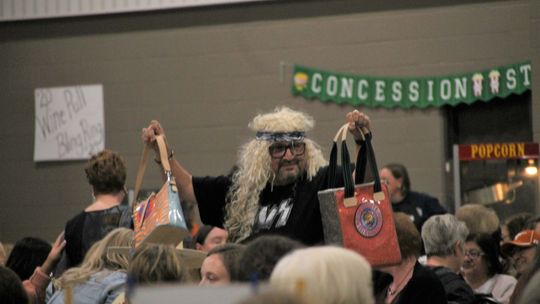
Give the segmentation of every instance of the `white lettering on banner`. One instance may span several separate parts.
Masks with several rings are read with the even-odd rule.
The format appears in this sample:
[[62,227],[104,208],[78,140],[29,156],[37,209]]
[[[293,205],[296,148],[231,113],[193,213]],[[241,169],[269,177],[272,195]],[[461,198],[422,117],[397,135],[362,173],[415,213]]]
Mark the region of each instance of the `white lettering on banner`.
[[367,92],[363,91],[368,88],[368,81],[364,79],[362,79],[358,81],[358,98],[361,100],[366,100],[368,97]]
[[[502,94],[518,93],[531,87],[532,71],[530,62],[523,63],[460,75],[438,76],[429,78],[425,77],[416,79],[395,77],[397,78],[358,76],[324,71],[296,70],[292,89],[294,94],[310,98],[315,97],[326,101],[330,100],[338,103],[363,104],[374,107],[383,106],[387,107],[432,106],[441,106],[447,104],[471,103],[478,99],[486,101]],[[63,124],[66,115],[70,115],[78,110],[78,106],[84,105],[73,104],[64,112],[48,111],[49,119],[37,120],[46,135],[48,129],[54,129]],[[46,96],[42,96],[42,103],[46,105]],[[66,95],[66,100],[71,100],[72,96]]]
[[507,87],[508,89],[512,89],[516,88],[517,82],[515,77],[516,75],[516,71],[513,69],[508,69],[506,72],[507,83]]
[[35,89],[35,130],[34,161],[40,161],[86,159],[104,148],[105,135],[103,113],[103,90],[101,85],[92,85],[88,86],[81,86]]
[[531,65],[522,65],[524,66],[520,66],[520,71],[523,75],[524,79],[523,84],[524,86],[528,86],[530,85],[530,81],[529,74],[531,70]]
[[467,78],[465,77],[461,77],[463,78],[456,78],[454,79],[455,85],[455,98],[457,99],[461,98],[465,98],[467,94]]
[[427,81],[428,85],[428,101],[433,101],[433,86],[434,82],[431,80],[429,80]]
[[340,97],[343,98],[352,98],[353,92],[353,86],[354,86],[352,78],[342,78],[341,81],[341,90]]
[[401,82],[395,81],[392,85],[392,89],[393,93],[392,94],[392,98],[394,102],[400,102],[402,98],[402,86]]
[[440,95],[443,100],[449,100],[451,96],[451,84],[450,80],[446,79],[443,79],[440,84]]
[[419,99],[419,83],[416,81],[411,81],[409,85],[409,99],[413,102],[417,102]]
[[375,81],[376,91],[375,96],[375,100],[380,102],[384,102],[385,101],[385,97],[384,93],[385,89],[385,82],[380,80],[376,80],[378,81]]
[[316,82],[318,82],[322,81],[322,75],[318,73],[316,73],[313,75],[312,86],[311,90],[315,93],[321,93],[321,85]]
[[338,82],[337,78],[334,76],[330,76],[327,81],[327,86],[326,90],[328,95],[334,97],[332,96],[336,96],[337,92]]
[[274,223],[277,215],[279,216],[275,224],[275,229],[286,225],[292,210],[293,204],[292,198],[289,198],[281,201],[279,205],[264,206],[259,210],[257,218],[258,222],[257,229],[271,229]]

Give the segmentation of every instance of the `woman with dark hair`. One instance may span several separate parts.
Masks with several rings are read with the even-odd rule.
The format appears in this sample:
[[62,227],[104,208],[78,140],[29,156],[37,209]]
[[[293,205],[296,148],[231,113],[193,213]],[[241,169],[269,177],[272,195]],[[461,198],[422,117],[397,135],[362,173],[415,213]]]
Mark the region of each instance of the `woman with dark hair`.
[[508,303],[516,285],[516,279],[511,276],[503,274],[503,266],[500,261],[499,244],[490,234],[472,234],[467,237],[465,245],[465,256],[462,268],[462,274],[467,282],[476,294],[483,294],[490,295],[502,304]]
[[51,249],[51,245],[42,239],[31,237],[26,237],[16,242],[6,262],[6,266],[15,272],[19,277],[21,281],[28,280],[37,267],[42,265],[46,259]]
[[202,225],[197,233],[194,238],[195,244],[195,249],[204,252],[208,252],[215,247],[226,243],[228,236],[228,232],[225,230],[218,227],[208,225]]
[[511,303],[530,304],[536,304],[540,303],[540,289],[537,287],[540,286],[540,245],[537,245],[535,256],[531,266],[524,275],[521,276],[516,287],[511,299]]
[[406,168],[403,164],[394,163],[392,164],[388,164],[381,169],[380,173],[380,177],[383,182],[387,184],[392,206],[394,212],[403,212],[410,216],[419,232],[423,224],[431,215],[443,214],[447,212],[440,204],[437,198],[428,195],[423,193],[412,191],[410,179]]
[[239,266],[239,258],[245,247],[245,245],[232,243],[227,243],[229,244],[220,245],[213,248],[209,251],[206,258],[205,258],[201,267],[201,278],[200,285],[216,285],[227,284],[234,280]]
[[15,272],[8,268],[0,265],[0,298],[4,304],[10,304],[29,303],[27,295],[20,280]]
[[88,181],[92,187],[94,200],[85,210],[81,212],[67,222],[65,229],[66,248],[65,253],[67,254],[57,269],[57,276],[66,269],[79,265],[82,261],[86,253],[94,243],[100,240],[111,231],[116,228],[121,227],[132,228],[131,214],[129,206],[120,205],[125,196],[126,166],[124,159],[116,152],[109,150],[104,150],[91,157],[84,170]]

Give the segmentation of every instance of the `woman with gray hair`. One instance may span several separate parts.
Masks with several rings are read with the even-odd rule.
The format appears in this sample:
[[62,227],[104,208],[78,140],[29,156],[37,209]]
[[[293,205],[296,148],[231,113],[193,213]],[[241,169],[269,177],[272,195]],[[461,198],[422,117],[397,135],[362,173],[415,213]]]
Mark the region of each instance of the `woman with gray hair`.
[[468,230],[465,224],[457,219],[454,215],[448,214],[433,216],[424,223],[421,234],[427,256],[427,264],[436,274],[442,282],[446,292],[448,303],[470,303],[474,298],[474,293],[470,287],[458,273],[462,266],[464,259],[464,245],[468,234]]

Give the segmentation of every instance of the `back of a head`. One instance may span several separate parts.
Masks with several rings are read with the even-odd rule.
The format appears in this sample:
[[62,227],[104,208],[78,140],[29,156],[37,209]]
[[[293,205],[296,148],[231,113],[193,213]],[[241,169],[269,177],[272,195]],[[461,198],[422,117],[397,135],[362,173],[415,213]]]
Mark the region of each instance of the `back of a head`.
[[487,207],[483,205],[477,204],[468,204],[460,207],[456,212],[456,218],[461,221],[465,223],[468,229],[470,234],[492,234],[499,229],[500,223],[499,219],[497,215],[494,210]]
[[264,235],[253,240],[248,243],[239,258],[238,277],[232,279],[245,282],[248,282],[254,280],[268,280],[272,271],[279,260],[291,251],[304,247],[304,245],[299,242],[283,236],[271,235]]
[[421,253],[422,241],[419,233],[414,223],[407,214],[400,212],[394,213],[394,218],[397,236],[400,249],[402,257],[405,258],[410,256],[419,257]]
[[24,289],[21,281],[15,272],[8,268],[0,265],[0,297],[1,303],[6,304],[15,304],[28,303],[28,298],[25,289]]
[[117,252],[109,251],[109,247],[125,247],[132,248],[134,234],[133,230],[126,228],[116,228],[110,232],[101,240],[94,244],[86,255],[82,265],[97,264],[99,259],[104,267],[113,270],[126,270],[129,260],[125,254]]
[[85,170],[88,182],[92,185],[95,195],[100,194],[107,194],[118,193],[124,189],[126,178],[126,164],[124,159],[116,152],[106,149],[92,156],[86,165]]
[[300,294],[307,299],[310,303],[339,304],[357,303],[362,304],[374,304],[370,264],[362,256],[353,251],[339,247],[329,246],[313,247],[297,250],[286,256],[277,264],[270,279],[271,288]]
[[51,249],[51,245],[42,239],[31,237],[26,237],[16,242],[6,262],[6,266],[15,272],[21,280],[29,279],[37,266],[41,266],[46,259]]
[[425,252],[429,256],[441,256],[443,257],[452,254],[454,245],[459,241],[464,244],[468,234],[468,230],[465,224],[457,219],[454,215],[448,214],[436,215],[429,218],[423,225],[421,236],[424,243]]
[[130,277],[139,284],[149,284],[165,282],[191,282],[187,269],[182,265],[180,260],[176,254],[176,250],[173,245],[157,244],[147,244],[138,247],[129,264],[128,273]]

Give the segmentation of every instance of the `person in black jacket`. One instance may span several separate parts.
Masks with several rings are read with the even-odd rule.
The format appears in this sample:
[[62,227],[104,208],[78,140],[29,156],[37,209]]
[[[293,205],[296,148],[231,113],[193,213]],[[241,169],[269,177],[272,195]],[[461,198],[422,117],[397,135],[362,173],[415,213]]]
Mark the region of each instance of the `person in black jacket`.
[[464,248],[468,230],[464,222],[458,221],[454,215],[448,214],[436,215],[427,220],[423,226],[421,235],[424,243],[425,251],[427,255],[427,265],[432,269],[442,282],[446,292],[448,303],[470,304],[475,299],[473,291],[463,278],[458,274],[463,264],[465,253]]
[[430,217],[434,215],[447,213],[444,207],[441,206],[437,198],[428,195],[424,193],[415,192],[411,190],[411,182],[406,168],[403,164],[393,163],[384,166],[380,171],[380,179],[387,184],[392,206],[394,212],[403,212],[410,216],[418,230],[420,232],[424,222]]

